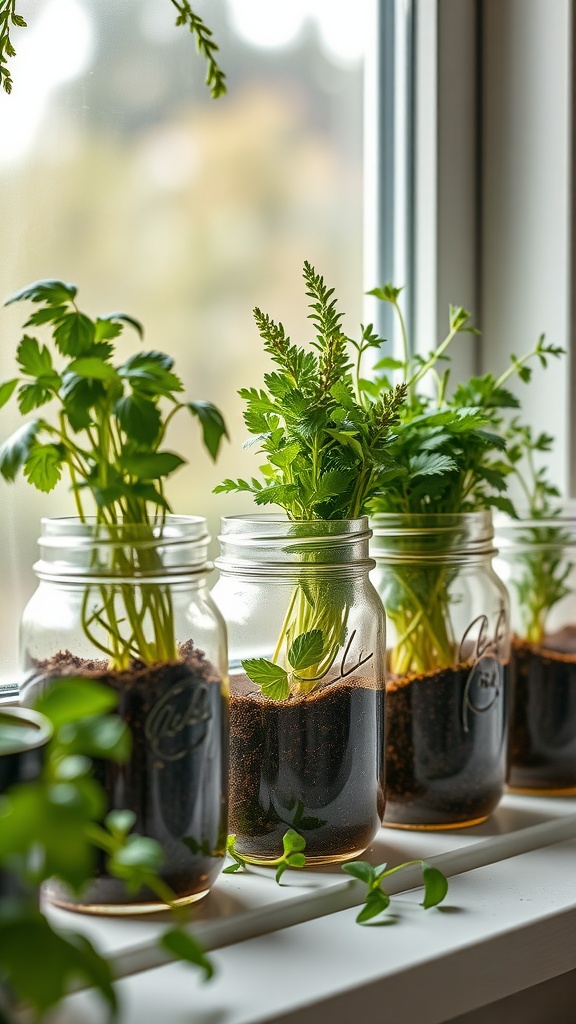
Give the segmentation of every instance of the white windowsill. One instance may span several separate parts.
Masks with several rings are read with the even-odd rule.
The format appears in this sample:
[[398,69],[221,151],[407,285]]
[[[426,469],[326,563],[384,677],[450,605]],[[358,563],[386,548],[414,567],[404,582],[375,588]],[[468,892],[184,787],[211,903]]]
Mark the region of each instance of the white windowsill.
[[[385,1020],[391,1024],[437,1024],[576,969],[576,838],[453,877],[445,907],[425,912],[418,905],[423,895],[417,890],[393,898],[398,921],[386,926],[359,927],[354,922],[356,911],[346,910],[244,942],[234,943],[211,954],[219,974],[210,984],[202,984],[196,972],[176,963],[136,974],[117,983],[123,1007],[120,1024],[355,1024],[356,1020]],[[415,833],[382,829],[373,848],[377,863],[432,856],[576,811],[576,799],[541,799],[507,796],[488,823],[457,833]],[[283,887],[256,873],[221,876],[212,894],[197,908],[197,921],[221,918],[344,878],[336,868],[334,872],[292,873]],[[85,932],[101,949],[113,953],[152,937],[163,928],[159,919],[100,919],[50,909],[53,922]],[[57,1024],[102,1024],[103,1009],[91,993],[80,993],[68,999]],[[382,1013],[385,1006],[395,1009],[390,1015]]]

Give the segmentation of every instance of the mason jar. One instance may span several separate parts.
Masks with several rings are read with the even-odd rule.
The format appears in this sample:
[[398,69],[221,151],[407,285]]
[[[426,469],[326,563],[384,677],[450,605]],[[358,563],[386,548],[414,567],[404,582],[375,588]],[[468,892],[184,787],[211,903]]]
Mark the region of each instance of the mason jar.
[[385,825],[415,829],[451,829],[476,824],[486,819],[501,799],[506,772],[507,699],[510,645],[507,591],[491,566],[495,554],[491,514],[485,511],[459,514],[378,514],[371,521],[373,536],[371,551],[377,563],[372,578],[385,607],[388,626],[386,752],[386,802]]
[[500,552],[497,567],[510,592],[512,629],[512,693],[510,743],[509,786],[515,792],[551,796],[576,794],[576,504],[565,504],[544,518],[532,518],[521,514],[517,520],[499,517],[496,527],[497,541]]
[[368,556],[368,520],[291,522],[280,513],[223,518],[220,556],[216,561],[221,575],[212,594],[227,622],[230,648],[230,831],[236,835],[236,848],[246,857],[265,862],[281,856],[283,835],[292,828],[305,838],[307,864],[338,862],[364,852],[379,829],[384,807],[384,778],[383,737],[385,688],[384,657],[385,629],[383,608],[368,576],[374,563]]
[[[105,524],[71,518],[41,520],[40,559],[34,567],[40,583],[24,612],[21,629],[22,697],[26,704],[53,679],[64,676],[81,676],[97,680],[117,693],[119,714],[131,729],[132,751],[126,763],[97,762],[96,775],[106,793],[109,810],[128,809],[135,814],[134,832],[158,840],[165,856],[159,876],[171,888],[176,904],[196,901],[208,892],[224,862],[227,830],[227,791],[228,691],[225,623],[207,591],[207,547],[209,539],[204,518],[168,516],[138,524]],[[102,854],[93,882],[78,901],[54,882],[48,893],[55,903],[95,913],[135,913],[166,908],[164,902],[148,889],[129,895],[121,881],[109,875]]]

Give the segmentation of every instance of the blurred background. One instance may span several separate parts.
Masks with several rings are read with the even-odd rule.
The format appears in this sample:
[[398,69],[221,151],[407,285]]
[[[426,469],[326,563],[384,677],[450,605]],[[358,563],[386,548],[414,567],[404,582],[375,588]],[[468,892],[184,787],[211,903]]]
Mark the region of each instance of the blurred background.
[[[20,0],[19,9],[30,27],[12,32],[18,56],[11,63],[14,85],[12,96],[0,95],[0,296],[4,298],[36,278],[62,278],[78,285],[78,306],[92,316],[120,309],[143,321],[146,347],[171,352],[189,397],[212,400],[224,411],[231,437],[214,467],[201,448],[195,420],[176,419],[167,444],[190,461],[171,481],[168,494],[176,512],[207,515],[213,537],[218,533],[219,516],[249,509],[249,497],[210,493],[222,478],[257,473],[255,449],[242,450],[245,434],[237,388],[259,385],[268,364],[251,315],[255,304],[283,323],[295,341],[305,342],[310,336],[301,270],[307,258],[335,289],[349,334],[356,331],[362,314],[363,59],[372,16],[371,0],[356,0],[352,19],[349,5],[331,0],[294,0],[282,5],[265,0],[196,0],[194,6],[214,31],[228,83],[228,95],[214,102],[203,84],[205,69],[187,27],[174,27],[175,11],[169,0]],[[36,583],[33,571],[40,516],[75,513],[66,483],[46,497],[21,480],[15,486],[0,485],[0,523],[4,544],[0,568],[0,683],[16,669],[18,616]],[[30,308],[19,304],[0,311],[0,380],[14,376],[14,355]],[[15,402],[0,412],[1,440],[21,424]],[[124,345],[128,354],[140,344],[127,330]]]

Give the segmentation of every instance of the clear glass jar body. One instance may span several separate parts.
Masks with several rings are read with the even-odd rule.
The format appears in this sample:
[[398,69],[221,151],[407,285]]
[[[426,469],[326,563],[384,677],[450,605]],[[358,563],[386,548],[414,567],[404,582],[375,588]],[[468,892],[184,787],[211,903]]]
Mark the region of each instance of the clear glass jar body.
[[[161,843],[165,859],[160,874],[181,904],[196,901],[208,892],[224,863],[227,828],[227,793],[228,693],[225,625],[207,590],[207,537],[205,519],[172,516],[138,526],[104,526],[75,519],[43,519],[40,542],[41,560],[34,566],[40,583],[24,612],[21,630],[21,662],[25,674],[21,697],[26,704],[53,678],[69,675],[90,677],[112,688],[118,695],[118,712],[132,730],[132,751],[127,763],[97,762],[94,772],[106,791],[109,809],[129,809],[136,815],[134,831]],[[102,856],[93,882],[78,900],[54,881],[49,888],[50,899],[62,905],[95,913],[139,913],[166,907],[150,890],[129,895],[121,881],[108,876]]]
[[522,515],[515,521],[500,516],[496,522],[496,536],[500,554],[495,566],[509,589],[511,598],[512,648],[511,661],[512,675],[509,786],[513,791],[539,795],[576,795],[576,506],[568,504],[546,519],[531,519]]
[[505,784],[509,642],[509,614],[507,592],[492,568],[492,525],[490,512],[449,515],[383,514],[373,517],[371,551],[377,563],[372,578],[385,607],[388,627],[386,753],[386,811],[383,824],[406,828],[443,829],[462,827],[485,820],[499,802]]
[[[230,652],[230,831],[236,835],[238,851],[251,858],[268,862],[282,854],[282,836],[293,827],[306,839],[306,859],[309,864],[343,860],[358,854],[368,846],[380,827],[384,800],[383,736],[385,687],[384,669],[385,633],[383,608],[367,574],[374,563],[368,558],[368,519],[339,522],[289,522],[282,514],[226,518],[222,521],[220,578],[212,593],[227,622]],[[258,658],[277,666],[285,691],[281,699],[269,695],[246,674]],[[302,656],[308,642],[319,644],[309,657]]]

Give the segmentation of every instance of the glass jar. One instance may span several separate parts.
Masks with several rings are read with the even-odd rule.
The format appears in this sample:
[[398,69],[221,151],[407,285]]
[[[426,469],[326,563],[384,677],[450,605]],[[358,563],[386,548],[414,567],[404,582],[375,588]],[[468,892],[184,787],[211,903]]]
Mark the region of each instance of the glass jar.
[[[227,745],[228,693],[225,625],[207,590],[207,526],[203,518],[171,516],[139,524],[106,525],[74,519],[42,519],[39,560],[34,567],[40,583],[24,612],[21,631],[21,660],[26,676],[21,693],[26,703],[53,678],[72,675],[95,678],[118,693],[118,712],[131,729],[133,747],[127,763],[97,762],[96,774],[107,795],[110,809],[129,809],[136,815],[134,830],[161,843],[165,859],[160,874],[182,905],[206,895],[224,863],[227,828]],[[166,908],[150,890],[128,895],[122,882],[109,876],[102,856],[93,882],[78,901],[54,882],[48,894],[55,903],[95,913],[135,913]]]
[[484,821],[499,802],[504,787],[506,768],[507,694],[509,650],[508,600],[506,590],[491,566],[494,553],[492,520],[489,512],[455,514],[379,514],[372,519],[373,537],[371,551],[377,563],[372,578],[385,606],[388,624],[386,754],[386,802],[385,825],[417,829],[453,829]]
[[512,641],[512,687],[509,786],[515,792],[551,796],[576,794],[576,505],[567,504],[545,518],[532,519],[521,515],[517,521],[499,517],[496,525],[498,546],[501,552],[496,566],[511,593]]
[[282,853],[282,835],[292,827],[305,838],[307,864],[336,862],[359,855],[370,843],[380,827],[384,807],[383,758],[385,625],[382,606],[368,576],[374,564],[368,555],[368,520],[291,522],[281,514],[228,517],[222,520],[221,555],[216,561],[221,576],[212,594],[227,621],[230,647],[230,831],[237,836],[237,850],[249,858],[270,862]]

